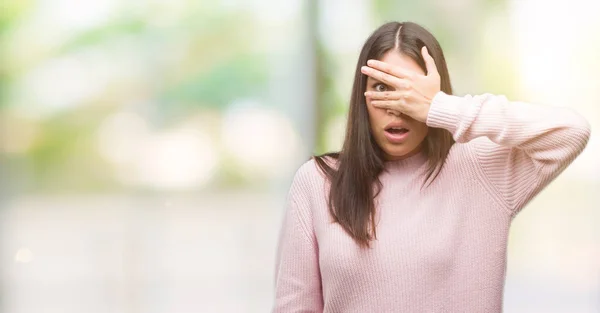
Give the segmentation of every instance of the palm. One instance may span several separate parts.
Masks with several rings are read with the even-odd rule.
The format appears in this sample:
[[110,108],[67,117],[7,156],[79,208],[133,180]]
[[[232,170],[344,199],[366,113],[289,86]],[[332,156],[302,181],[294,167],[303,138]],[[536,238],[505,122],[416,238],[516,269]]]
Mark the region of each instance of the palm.
[[394,88],[394,91],[376,92],[366,92],[365,96],[371,99],[371,103],[376,107],[398,111],[422,122],[426,121],[432,99],[441,90],[441,81],[434,60],[429,54],[426,47],[423,47],[422,52],[426,64],[427,74],[425,75],[419,74],[400,67],[375,60],[369,60],[366,66],[361,69],[363,73]]

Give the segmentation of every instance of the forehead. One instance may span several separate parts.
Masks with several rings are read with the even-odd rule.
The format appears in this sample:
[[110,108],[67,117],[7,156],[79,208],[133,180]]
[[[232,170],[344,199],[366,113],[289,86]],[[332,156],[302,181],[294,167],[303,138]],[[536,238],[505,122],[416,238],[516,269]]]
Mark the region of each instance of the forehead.
[[392,49],[384,54],[380,61],[404,68],[417,73],[425,75],[424,71],[418,66],[418,64],[414,60],[407,56],[394,49]]

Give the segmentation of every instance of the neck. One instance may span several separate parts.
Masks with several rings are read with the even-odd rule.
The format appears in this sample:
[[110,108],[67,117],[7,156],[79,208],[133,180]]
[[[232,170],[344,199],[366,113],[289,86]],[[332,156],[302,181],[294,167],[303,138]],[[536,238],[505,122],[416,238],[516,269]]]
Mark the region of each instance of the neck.
[[419,146],[410,152],[404,155],[398,156],[394,156],[388,155],[386,152],[385,156],[385,160],[388,161],[398,161],[403,160],[409,158],[418,154],[422,151],[422,147],[420,144]]

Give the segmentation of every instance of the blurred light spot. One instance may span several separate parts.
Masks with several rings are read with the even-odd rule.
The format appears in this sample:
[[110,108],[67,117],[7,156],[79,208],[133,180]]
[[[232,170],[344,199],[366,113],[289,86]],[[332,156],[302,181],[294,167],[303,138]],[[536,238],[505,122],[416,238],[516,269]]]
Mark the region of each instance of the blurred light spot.
[[[218,156],[208,135],[191,123],[173,130],[156,133],[152,132],[146,122],[140,115],[130,112],[120,112],[109,117],[102,124],[98,132],[98,148],[101,155],[116,166],[117,176],[120,181],[130,185],[139,185],[162,189],[186,189],[206,184],[215,173],[218,160]],[[164,202],[167,207],[170,202]]]
[[[600,100],[597,84],[600,65],[597,61],[598,46],[590,39],[597,35],[600,23],[596,16],[600,9],[600,1],[573,0],[568,3],[539,0],[520,1],[512,0],[511,5],[513,10],[512,19],[513,32],[516,39],[516,46],[519,52],[520,79],[526,93],[540,103],[574,108],[579,112],[597,112],[597,104]],[[578,179],[597,181],[600,164],[597,160],[600,156],[600,147],[595,137],[592,136],[584,153],[565,172],[564,176],[572,175]],[[592,126],[597,120],[597,113],[586,117]],[[556,20],[561,20],[560,27],[556,27]],[[560,38],[560,44],[556,44],[558,38]],[[544,10],[538,9],[544,6]]]
[[20,263],[28,263],[32,261],[33,259],[33,255],[32,251],[27,248],[20,248],[15,255],[15,262]]
[[[278,23],[288,23],[301,12],[303,1],[297,0],[280,1],[262,0],[255,0],[250,2],[240,1],[235,4],[241,7],[242,5],[246,4],[251,6],[252,11],[256,16],[257,20],[263,23],[271,24]],[[233,1],[229,1],[228,6],[233,7]]]
[[178,129],[155,135],[147,138],[138,152],[135,161],[131,166],[135,169],[133,173],[129,171],[123,171],[121,177],[131,182],[161,189],[186,189],[204,185],[210,180],[216,171],[218,156],[208,135],[198,129],[183,127]]
[[147,123],[142,117],[135,113],[129,112],[121,112],[111,116],[104,120],[99,129],[98,134],[98,147],[100,154],[110,162],[116,164],[124,164],[135,161],[144,139],[149,136]]
[[298,154],[299,139],[289,120],[275,111],[260,108],[249,102],[236,104],[227,112],[222,125],[222,134],[225,147],[246,170],[259,171],[271,175],[277,175],[287,168]]
[[[367,37],[374,27],[371,21],[372,9],[372,5],[371,1],[356,1],[351,5],[346,5],[348,2],[341,0],[320,1],[319,34],[323,42],[331,53],[353,53],[360,51],[364,38]],[[345,9],[340,10],[341,6]],[[342,37],[338,34],[344,34]]]
[[84,30],[108,22],[112,12],[114,13],[117,1],[113,0],[98,0],[82,2],[75,0],[46,0],[40,2],[38,14],[36,14],[36,19],[42,19],[48,25],[61,30]]
[[103,93],[107,82],[106,69],[92,64],[94,59],[87,55],[72,56],[51,60],[28,73],[18,85],[18,102],[31,104],[22,106],[23,110],[34,116],[47,115],[84,104],[89,100]]

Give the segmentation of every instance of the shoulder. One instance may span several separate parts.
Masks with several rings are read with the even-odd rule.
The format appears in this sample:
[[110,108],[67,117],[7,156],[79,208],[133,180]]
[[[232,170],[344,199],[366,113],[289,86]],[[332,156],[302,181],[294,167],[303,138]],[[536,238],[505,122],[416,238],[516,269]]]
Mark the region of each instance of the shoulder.
[[326,156],[324,157],[312,157],[307,161],[300,165],[293,176],[292,183],[290,189],[290,195],[297,201],[309,201],[309,199],[312,195],[321,190],[327,181],[327,176],[316,159],[320,158],[324,164],[333,168],[334,170],[337,166],[337,161],[334,157]]
[[[318,182],[326,179],[326,176],[322,169],[319,165],[316,159],[317,157],[311,157],[310,159],[299,166],[294,175],[293,184],[309,184]],[[327,165],[331,166],[335,166],[335,160],[330,157],[321,158]]]

